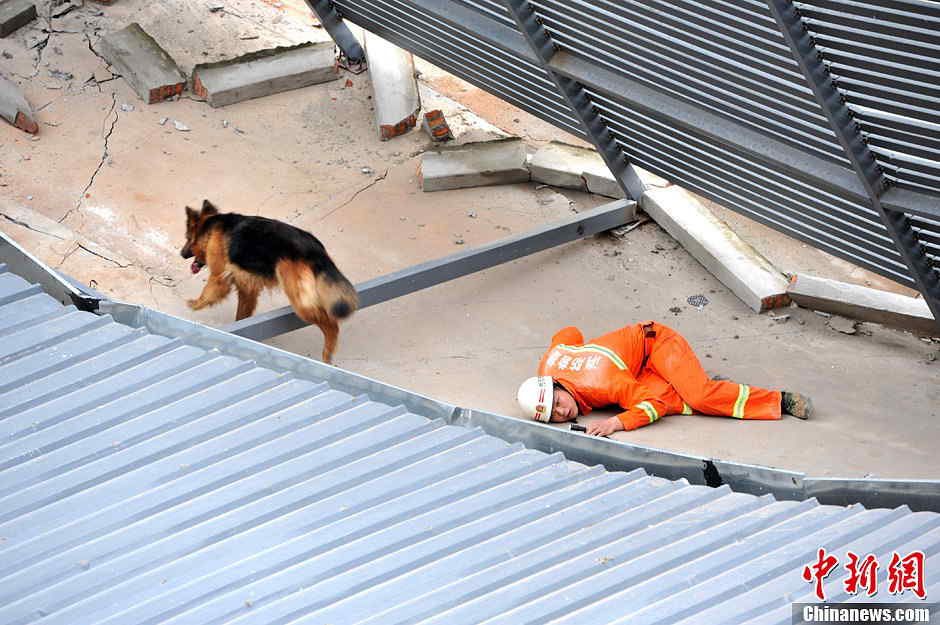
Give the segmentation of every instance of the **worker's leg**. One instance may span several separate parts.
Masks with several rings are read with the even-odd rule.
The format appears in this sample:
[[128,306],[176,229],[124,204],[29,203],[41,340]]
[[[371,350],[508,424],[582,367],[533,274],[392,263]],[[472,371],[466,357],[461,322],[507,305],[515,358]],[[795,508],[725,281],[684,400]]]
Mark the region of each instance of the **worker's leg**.
[[727,381],[712,380],[708,377],[688,342],[679,334],[670,328],[655,323],[656,333],[648,362],[648,366],[670,383],[676,390],[681,398],[695,411],[703,414],[750,419],[772,420],[781,418],[781,392]]

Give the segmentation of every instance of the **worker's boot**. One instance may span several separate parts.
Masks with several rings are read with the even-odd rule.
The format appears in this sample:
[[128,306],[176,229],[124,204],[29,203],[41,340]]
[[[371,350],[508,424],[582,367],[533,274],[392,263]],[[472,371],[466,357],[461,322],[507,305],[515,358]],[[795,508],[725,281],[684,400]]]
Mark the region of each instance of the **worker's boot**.
[[783,412],[804,420],[809,418],[813,410],[812,400],[804,394],[784,391],[782,395],[781,407]]

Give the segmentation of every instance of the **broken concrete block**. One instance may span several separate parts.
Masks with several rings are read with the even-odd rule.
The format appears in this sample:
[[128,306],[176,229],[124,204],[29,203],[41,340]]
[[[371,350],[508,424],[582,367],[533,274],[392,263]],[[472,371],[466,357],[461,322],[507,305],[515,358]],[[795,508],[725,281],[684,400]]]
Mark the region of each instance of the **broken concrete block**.
[[421,104],[412,54],[401,49],[368,31],[364,31],[364,43],[373,90],[373,101],[375,109],[375,117],[380,139],[385,140],[406,133],[416,126]]
[[17,85],[0,74],[0,116],[16,127],[30,134],[37,134],[39,128],[32,111],[25,97]]
[[525,143],[517,137],[503,140],[466,144],[436,151],[425,152],[422,156],[419,174],[423,190],[428,192],[470,187],[527,182],[530,178],[529,170],[525,167],[526,155]]
[[250,53],[230,60],[196,65],[193,71],[193,91],[199,96],[206,99],[212,107],[220,107],[251,99],[338,79],[340,75],[337,68],[333,42],[321,42],[282,47]]
[[433,110],[424,114],[422,125],[423,130],[435,141],[440,142],[452,140],[454,137],[443,113],[441,110]]
[[585,190],[596,194],[619,199],[625,198],[625,194],[602,158],[595,150],[553,141],[534,152],[529,164],[533,181],[559,187]]
[[940,329],[924,300],[833,280],[798,273],[791,279],[788,292],[793,301],[804,307],[835,314],[861,321],[874,322],[887,326],[922,333],[933,336],[940,335]]
[[173,59],[161,48],[159,44],[135,22],[122,29],[103,36],[97,46],[99,52],[118,72],[144,101],[150,104],[156,103],[182,93],[186,83],[186,79]]
[[19,28],[36,19],[37,15],[36,6],[32,0],[0,0],[0,38],[5,37],[12,33]]
[[641,199],[641,206],[645,212],[685,248],[698,261],[754,311],[760,312],[787,305],[791,302],[786,292],[788,284],[783,274],[772,266],[770,262],[751,246],[739,238],[737,234],[680,187],[650,188]]

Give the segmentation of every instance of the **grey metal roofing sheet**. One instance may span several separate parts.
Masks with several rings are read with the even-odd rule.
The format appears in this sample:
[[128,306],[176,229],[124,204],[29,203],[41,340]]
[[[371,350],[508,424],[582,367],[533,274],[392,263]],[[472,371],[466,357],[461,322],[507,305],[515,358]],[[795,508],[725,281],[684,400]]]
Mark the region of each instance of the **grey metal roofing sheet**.
[[783,501],[648,476],[644,471],[610,472],[511,444],[475,429],[456,426],[294,376],[64,306],[0,267],[0,623],[121,624],[182,623],[616,623],[732,622],[789,623],[789,603],[812,592],[798,573],[820,546],[883,556],[893,550],[923,550],[929,557],[940,551],[940,514],[819,505],[815,500]]

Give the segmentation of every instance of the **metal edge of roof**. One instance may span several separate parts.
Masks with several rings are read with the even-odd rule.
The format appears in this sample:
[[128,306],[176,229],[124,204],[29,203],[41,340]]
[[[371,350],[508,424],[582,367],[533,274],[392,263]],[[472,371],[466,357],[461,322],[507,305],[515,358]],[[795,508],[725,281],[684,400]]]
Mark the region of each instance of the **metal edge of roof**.
[[18,274],[29,282],[40,285],[44,291],[64,305],[73,305],[80,310],[94,311],[98,303],[104,297],[87,289],[80,288],[50,268],[17,244],[4,233],[0,231],[0,261],[7,265],[10,272]]
[[561,452],[570,460],[590,465],[600,464],[613,471],[643,468],[652,475],[674,480],[685,479],[694,484],[714,486],[727,484],[733,491],[758,495],[771,494],[781,500],[802,500],[815,497],[822,503],[844,505],[859,503],[869,508],[892,507],[905,504],[915,511],[927,510],[940,512],[940,480],[908,479],[822,478],[788,470],[692,455],[573,432],[553,426],[473,409],[462,408],[270,346],[140,306],[108,301],[100,303],[99,314],[109,314],[120,323],[169,337],[180,338],[191,344],[241,358],[250,359],[263,366],[309,379],[325,381],[344,392],[367,393],[378,402],[403,405],[411,411],[432,418],[441,418],[452,424],[479,427],[487,433],[510,442],[520,442],[527,447],[548,453]]
[[[562,452],[569,460],[589,465],[599,464],[612,471],[643,468],[652,475],[672,480],[685,479],[692,484],[713,486],[728,485],[733,491],[758,495],[771,494],[779,500],[801,500],[815,498],[822,504],[848,505],[858,503],[870,508],[908,506],[915,511],[940,511],[940,480],[910,479],[880,479],[837,477],[813,477],[801,472],[692,455],[573,432],[553,426],[473,409],[463,408],[261,343],[138,305],[102,299],[94,312],[100,315],[110,314],[116,322],[171,338],[179,338],[192,345],[255,362],[260,366],[292,374],[300,378],[326,382],[338,390],[355,394],[365,393],[378,402],[401,406],[430,419],[441,419],[450,424],[478,427],[490,435],[548,453]],[[17,272],[24,278],[39,277],[42,287],[77,289],[0,232],[0,263],[7,257],[15,259]]]

